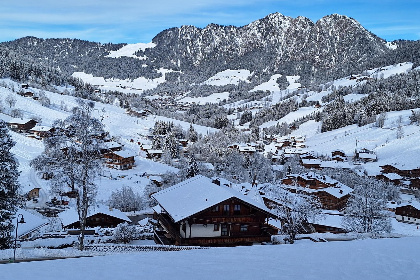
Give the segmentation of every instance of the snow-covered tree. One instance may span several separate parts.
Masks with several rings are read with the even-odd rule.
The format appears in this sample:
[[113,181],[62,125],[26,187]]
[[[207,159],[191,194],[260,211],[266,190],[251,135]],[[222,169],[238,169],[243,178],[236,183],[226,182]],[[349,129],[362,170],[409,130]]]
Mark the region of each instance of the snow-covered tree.
[[380,114],[379,114],[376,120],[376,123],[375,123],[377,127],[382,128],[383,128],[386,118],[386,113],[384,112]]
[[96,194],[96,187],[95,180],[101,172],[103,164],[100,154],[100,149],[103,148],[103,141],[104,131],[102,123],[91,115],[94,108],[94,103],[78,100],[79,106],[73,109],[73,114],[64,120],[59,120],[54,123],[55,133],[50,137],[44,139],[45,149],[43,153],[32,161],[31,164],[37,171],[53,174],[51,181],[51,188],[54,193],[60,194],[71,191],[76,197],[76,202],[80,225],[81,233],[79,239],[79,249],[84,250],[84,238],[88,208],[93,204]]
[[119,190],[113,191],[111,195],[111,197],[109,201],[109,205],[110,207],[118,209],[124,212],[136,211],[140,210],[142,205],[141,201],[141,197],[136,193],[134,193],[133,189],[129,186],[124,186]]
[[115,228],[113,237],[116,241],[117,242],[121,242],[125,244],[129,243],[132,240],[136,238],[137,234],[137,232],[136,227],[125,222],[120,224]]
[[352,192],[347,204],[343,221],[343,225],[350,231],[361,233],[370,233],[374,235],[389,232],[391,231],[391,225],[389,212],[387,210],[387,198],[389,195],[389,191],[385,186],[385,184],[381,184],[374,180],[367,180],[364,185],[357,185]]
[[5,98],[6,105],[7,104],[9,105],[9,109],[10,108],[14,107],[17,101],[14,95],[10,94]]
[[172,158],[178,158],[179,156],[179,145],[178,141],[175,136],[172,132],[169,132],[166,136],[163,141],[163,150],[165,151],[169,151],[170,154]]
[[275,213],[281,221],[282,225],[282,233],[288,235],[288,242],[293,243],[296,238],[296,235],[300,233],[305,233],[310,230],[309,223],[314,222],[315,219],[321,215],[321,204],[315,197],[297,193],[292,193],[280,187],[279,187],[271,194],[276,202],[273,209]]
[[0,120],[0,249],[4,249],[10,247],[11,237],[11,232],[14,227],[12,221],[16,211],[18,200],[19,185],[18,180],[19,175],[18,168],[18,163],[16,159],[10,151],[15,144],[8,132],[8,128],[3,120]]
[[189,160],[186,174],[186,178],[188,178],[193,177],[199,174],[199,170],[198,165],[196,161],[195,157],[192,153],[189,158]]
[[191,123],[188,131],[188,140],[191,142],[196,142],[198,139],[198,134],[194,128],[192,124]]

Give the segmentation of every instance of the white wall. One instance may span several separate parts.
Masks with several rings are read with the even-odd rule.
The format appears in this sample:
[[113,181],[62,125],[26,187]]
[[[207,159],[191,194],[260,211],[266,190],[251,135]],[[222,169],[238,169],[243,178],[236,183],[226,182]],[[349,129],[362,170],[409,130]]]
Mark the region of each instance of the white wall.
[[182,230],[182,226],[181,224],[180,233],[182,238],[207,237],[216,237],[221,236],[221,229],[220,224],[218,231],[214,231],[214,224],[205,224],[207,225],[199,224],[192,224],[191,227],[191,237],[190,234],[190,226],[187,222],[186,225],[186,233]]
[[398,221],[403,222],[416,224],[420,224],[420,219],[411,217],[403,216],[399,215],[395,215],[397,216],[395,217],[397,220]]

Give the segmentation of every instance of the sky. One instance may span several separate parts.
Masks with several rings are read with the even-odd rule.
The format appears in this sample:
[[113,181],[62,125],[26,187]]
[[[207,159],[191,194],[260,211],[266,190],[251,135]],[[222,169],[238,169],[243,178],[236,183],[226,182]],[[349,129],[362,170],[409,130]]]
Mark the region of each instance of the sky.
[[420,40],[420,0],[277,0],[152,0],[59,0],[1,0],[0,17],[0,42],[12,40],[26,36],[33,36],[43,38],[74,38],[104,43],[149,43],[159,32],[172,27],[179,27],[183,25],[192,25],[202,28],[211,23],[226,25],[242,26],[264,17],[271,13],[278,12],[289,17],[305,16],[315,22],[324,16],[336,13],[352,17],[358,21],[367,29],[382,38],[388,41],[399,39]]

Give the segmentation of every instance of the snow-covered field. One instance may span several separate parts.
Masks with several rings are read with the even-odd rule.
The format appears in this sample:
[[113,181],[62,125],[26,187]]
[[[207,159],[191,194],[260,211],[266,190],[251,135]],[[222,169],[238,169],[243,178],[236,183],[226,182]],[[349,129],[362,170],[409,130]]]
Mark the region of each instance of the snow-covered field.
[[419,279],[420,271],[420,237],[408,237],[404,238],[379,239],[318,243],[303,240],[291,245],[273,245],[227,248],[213,248],[205,250],[197,250],[173,252],[152,252],[117,254],[84,258],[10,264],[0,265],[0,273],[3,279],[23,280],[32,279],[52,280],[61,279],[87,279],[96,280],[119,279],[212,279],[216,278],[227,279],[351,279],[367,279],[372,280],[397,279],[412,280]]
[[96,77],[91,74],[89,74],[82,72],[77,72],[73,73],[72,77],[78,78],[85,82],[98,87],[99,89],[107,91],[117,91],[125,93],[134,93],[141,94],[144,90],[156,88],[161,83],[165,82],[165,74],[173,71],[166,69],[162,68],[157,71],[163,75],[159,78],[153,79],[148,79],[143,77],[139,77],[133,80],[129,79],[124,80],[118,79],[105,79],[102,77]]
[[238,85],[240,81],[242,81],[249,82],[248,78],[251,74],[249,70],[240,69],[238,70],[226,70],[218,73],[204,82],[204,84],[210,85],[221,86],[231,84]]

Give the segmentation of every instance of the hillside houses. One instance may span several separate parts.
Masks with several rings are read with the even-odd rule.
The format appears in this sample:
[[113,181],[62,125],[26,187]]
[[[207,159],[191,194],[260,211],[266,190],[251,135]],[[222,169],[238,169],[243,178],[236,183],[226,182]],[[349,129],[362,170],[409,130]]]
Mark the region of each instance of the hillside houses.
[[381,174],[376,177],[383,179],[387,181],[390,181],[396,184],[405,183],[410,188],[414,190],[420,189],[420,168],[404,169],[400,169],[392,165],[387,164],[382,166]]
[[313,195],[318,197],[324,209],[333,210],[341,210],[345,207],[350,194],[353,190],[349,187],[327,176],[322,176],[312,172],[301,174],[291,174],[282,180],[282,184],[288,185],[288,189],[292,192],[303,192],[309,195]]

